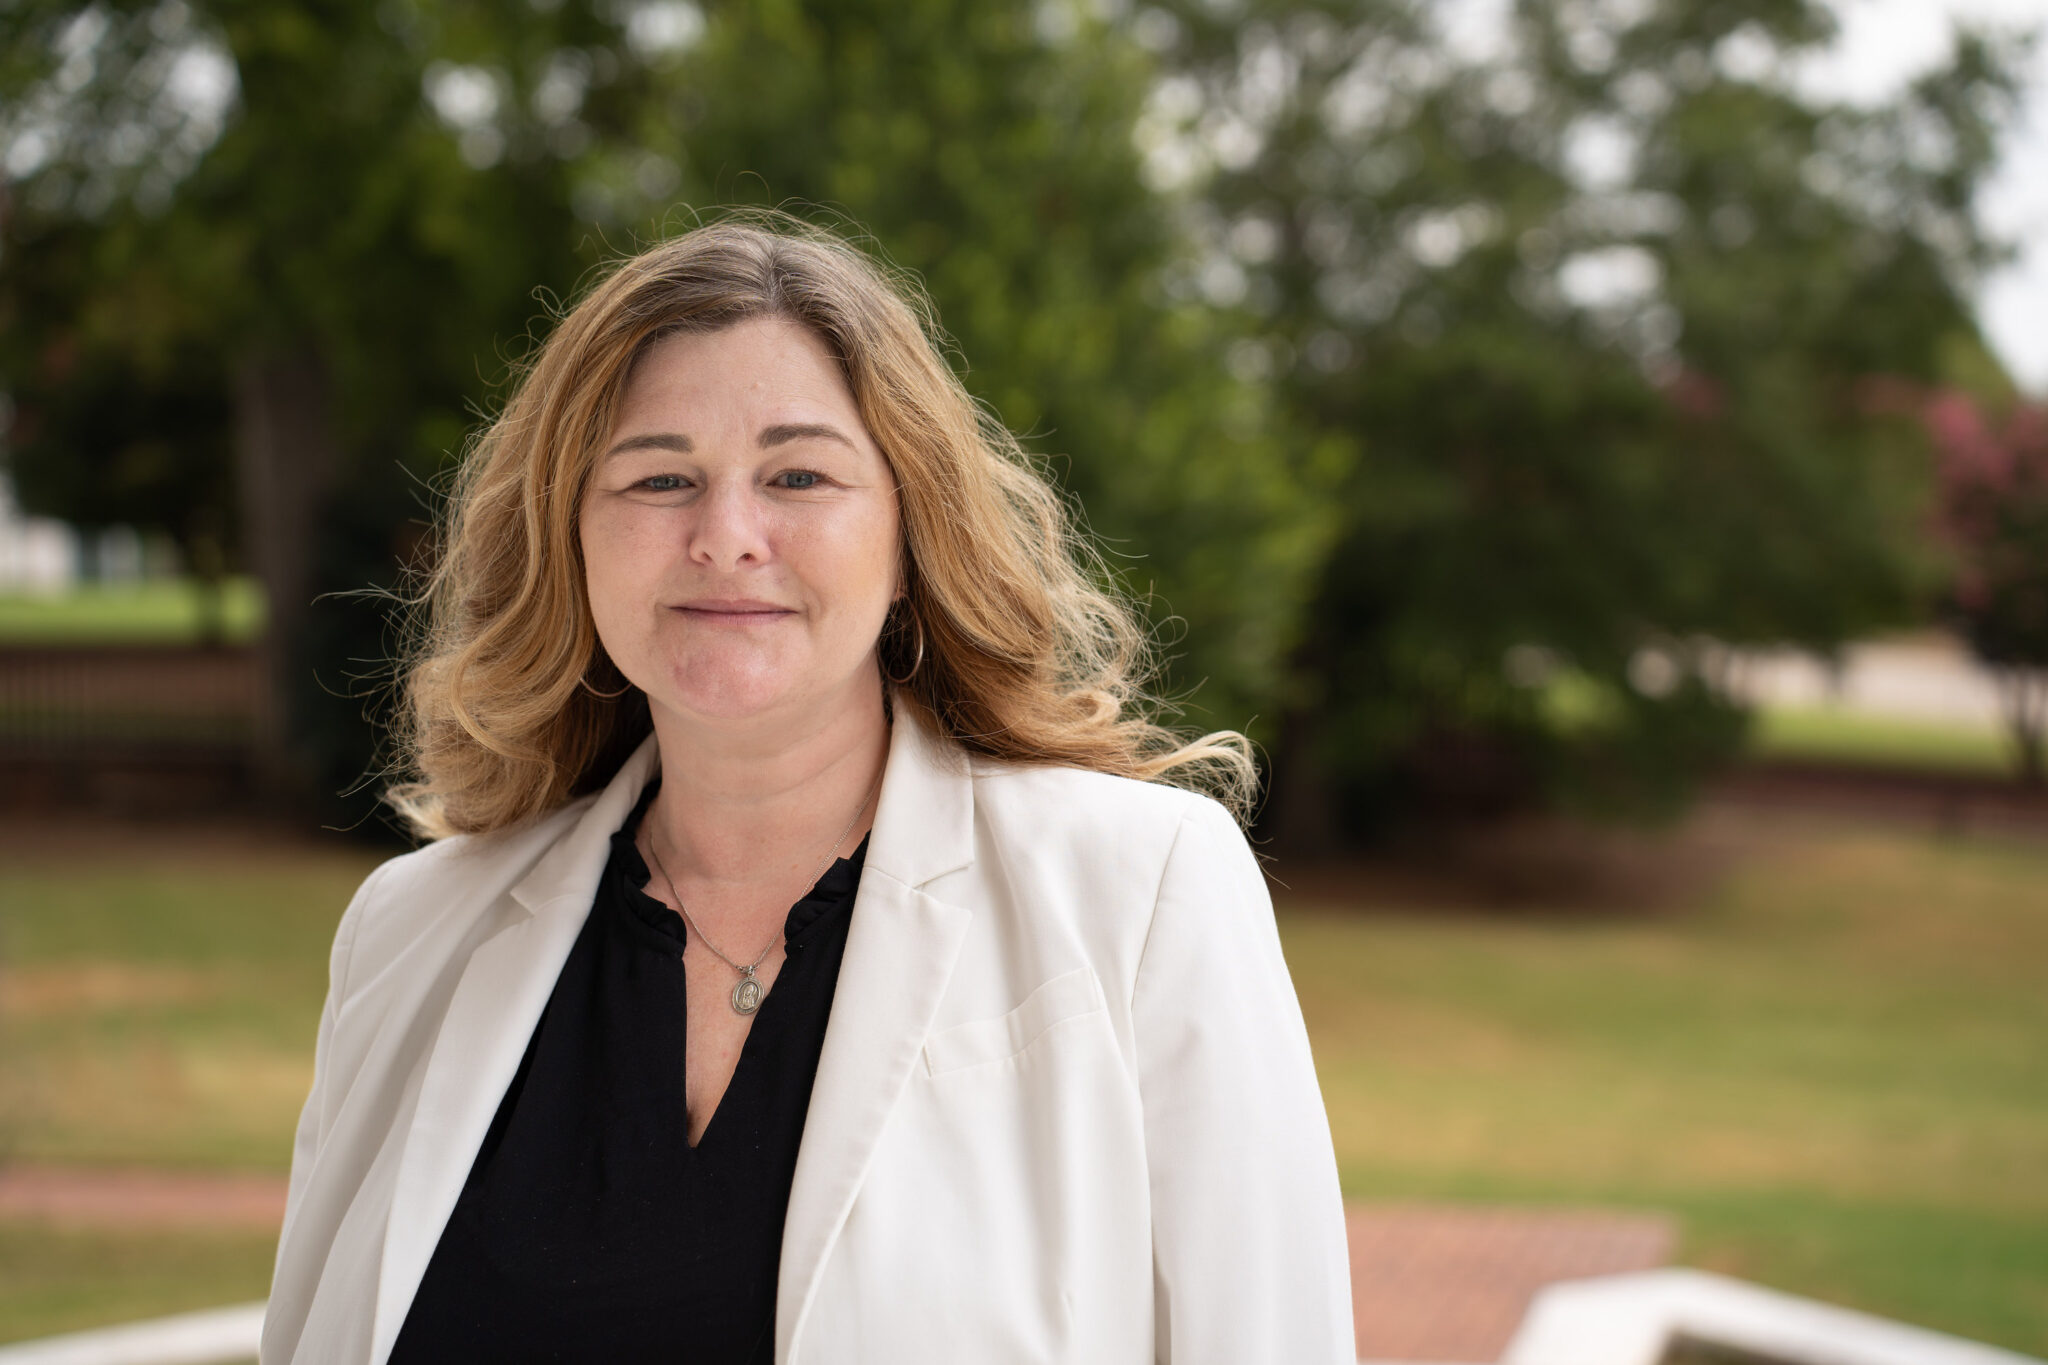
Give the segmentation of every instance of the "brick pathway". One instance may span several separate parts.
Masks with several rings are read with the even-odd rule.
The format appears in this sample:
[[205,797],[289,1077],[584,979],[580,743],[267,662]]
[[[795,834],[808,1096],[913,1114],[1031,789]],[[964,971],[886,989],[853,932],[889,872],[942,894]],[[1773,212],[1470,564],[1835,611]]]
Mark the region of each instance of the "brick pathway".
[[[1358,1353],[1364,1360],[1495,1362],[1500,1357],[1537,1289],[1556,1280],[1650,1268],[1665,1263],[1675,1239],[1671,1222],[1654,1216],[1441,1205],[1359,1204],[1347,1211]],[[287,1187],[282,1176],[77,1169],[27,1165],[0,1165],[0,1220],[46,1222],[72,1227],[274,1231],[281,1223]]]
[[286,1194],[286,1179],[269,1175],[75,1169],[11,1164],[0,1167],[0,1219],[54,1223],[70,1227],[163,1229],[196,1227],[273,1231],[281,1226]]
[[1358,1355],[1365,1360],[1495,1362],[1501,1357],[1537,1290],[1553,1281],[1652,1268],[1666,1263],[1676,1237],[1671,1220],[1647,1215],[1439,1205],[1360,1204],[1348,1209],[1348,1226]]

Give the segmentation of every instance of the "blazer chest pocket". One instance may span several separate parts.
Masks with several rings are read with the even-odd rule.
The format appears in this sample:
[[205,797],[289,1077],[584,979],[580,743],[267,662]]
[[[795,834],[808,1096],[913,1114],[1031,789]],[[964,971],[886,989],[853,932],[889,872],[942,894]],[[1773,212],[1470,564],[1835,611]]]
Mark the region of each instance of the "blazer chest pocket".
[[1081,967],[1052,978],[1034,989],[1016,1008],[1001,1016],[969,1021],[929,1035],[923,1050],[927,1075],[936,1076],[1017,1057],[1065,1021],[1107,1009],[1099,984],[1090,969]]

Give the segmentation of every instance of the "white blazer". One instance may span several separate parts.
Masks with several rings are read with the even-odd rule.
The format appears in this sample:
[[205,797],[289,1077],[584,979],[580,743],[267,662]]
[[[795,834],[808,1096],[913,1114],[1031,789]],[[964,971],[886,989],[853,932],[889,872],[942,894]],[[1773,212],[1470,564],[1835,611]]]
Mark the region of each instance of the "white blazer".
[[[1336,1365],[1355,1361],[1344,1223],[1329,1127],[1262,875],[1237,825],[1217,803],[1178,789],[1070,769],[1013,767],[970,756],[901,705],[791,1189],[779,1264],[774,1357],[778,1365],[1058,1362]],[[487,1129],[592,902],[610,842],[656,767],[651,738],[603,789],[505,837],[446,839],[382,864],[354,896],[336,933],[312,1090],[297,1131],[288,1203],[262,1342],[262,1365],[385,1362]]]

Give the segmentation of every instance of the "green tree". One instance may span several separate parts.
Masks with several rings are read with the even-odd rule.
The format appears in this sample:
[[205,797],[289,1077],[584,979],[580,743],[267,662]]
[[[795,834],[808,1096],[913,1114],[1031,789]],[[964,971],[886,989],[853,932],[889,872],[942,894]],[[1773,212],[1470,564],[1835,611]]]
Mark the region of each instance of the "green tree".
[[[120,347],[93,343],[84,327],[1,362],[11,377],[14,415],[8,441],[17,494],[26,505],[87,530],[122,525],[169,536],[201,588],[201,636],[212,643],[222,638],[222,584],[237,546],[229,406],[220,388],[218,358],[185,346],[155,346],[135,328]],[[15,260],[16,276],[46,289],[79,263],[53,259],[47,250],[37,259]]]
[[1867,376],[1931,380],[1949,339],[1975,335],[1965,290],[1992,252],[1969,208],[2011,103],[2013,45],[1962,34],[1952,60],[1883,109],[1820,104],[1799,95],[1789,63],[1831,37],[1830,12],[1810,0],[1517,1],[1499,45],[1476,52],[1437,29],[1435,8],[1406,0],[1323,2],[1148,8],[1133,21],[1171,68],[1147,124],[1155,170],[1208,235],[1211,263],[1197,284],[1255,314],[1262,364],[1293,421],[1359,451],[1340,498],[1341,526],[1314,593],[1278,760],[1284,819],[1303,832],[1356,829],[1440,797],[1469,808],[1555,795],[1612,810],[1671,811],[1694,773],[1734,749],[1743,726],[1715,671],[1727,645],[1789,641],[1823,649],[1925,610],[1931,585],[1918,520],[1930,484],[1923,441],[1855,400]]
[[[429,480],[458,446],[475,401],[503,366],[498,349],[527,330],[535,285],[566,287],[590,258],[569,203],[576,165],[602,130],[624,124],[650,73],[625,59],[630,15],[599,14],[587,5],[267,3],[263,0],[30,3],[0,14],[0,91],[11,177],[0,251],[7,387],[28,395],[8,455],[18,485],[60,513],[97,520],[125,515],[107,485],[68,473],[121,461],[124,434],[170,404],[189,418],[154,489],[217,490],[231,451],[241,558],[266,587],[272,698],[260,725],[267,778],[278,793],[333,792],[363,774],[367,748],[357,676],[389,650],[380,612],[312,603],[321,593],[390,582],[418,527],[413,480]],[[96,385],[127,390],[125,416],[92,418]],[[45,412],[86,418],[33,429]]]

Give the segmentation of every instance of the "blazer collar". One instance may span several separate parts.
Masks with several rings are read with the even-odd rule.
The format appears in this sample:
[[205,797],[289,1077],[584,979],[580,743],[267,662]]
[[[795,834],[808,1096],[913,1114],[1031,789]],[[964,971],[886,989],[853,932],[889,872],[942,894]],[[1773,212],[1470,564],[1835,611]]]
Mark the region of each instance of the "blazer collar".
[[510,894],[516,902],[535,915],[560,901],[579,901],[587,907],[609,855],[611,835],[619,829],[660,763],[654,734],[647,735],[577,820],[537,861],[529,872],[511,888]]
[[911,886],[919,886],[973,862],[973,797],[970,765],[965,751],[938,736],[935,723],[923,707],[897,693],[893,707],[895,719],[884,781],[865,864]]
[[[901,1094],[963,943],[970,912],[924,893],[924,884],[972,862],[973,794],[965,753],[944,741],[920,707],[899,697],[884,780],[794,1176],[779,1274],[776,1359],[786,1360],[828,1254],[864,1177],[882,1126]],[[464,965],[425,1064],[412,1121],[403,1140],[386,1229],[372,1333],[372,1361],[386,1361],[471,1165],[588,911],[617,830],[658,765],[651,735],[509,893],[526,913],[478,944]]]

